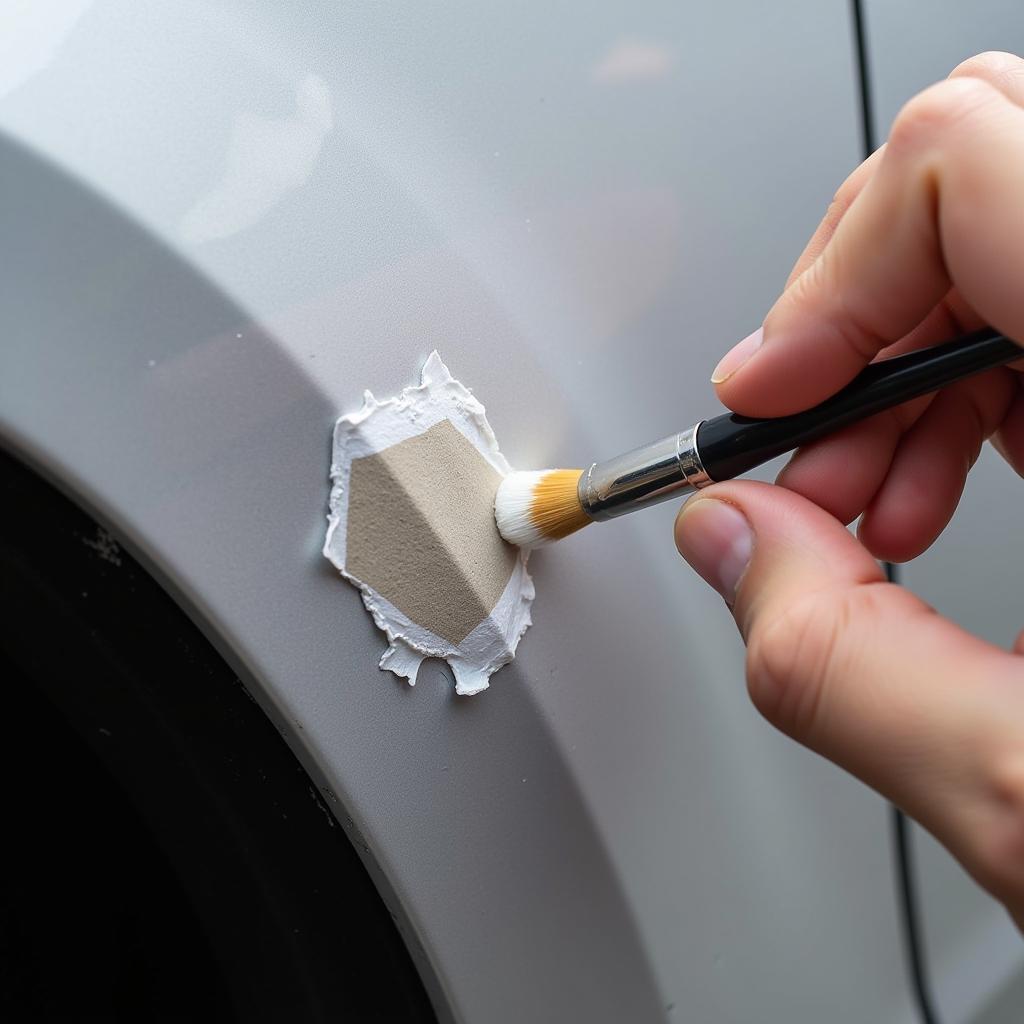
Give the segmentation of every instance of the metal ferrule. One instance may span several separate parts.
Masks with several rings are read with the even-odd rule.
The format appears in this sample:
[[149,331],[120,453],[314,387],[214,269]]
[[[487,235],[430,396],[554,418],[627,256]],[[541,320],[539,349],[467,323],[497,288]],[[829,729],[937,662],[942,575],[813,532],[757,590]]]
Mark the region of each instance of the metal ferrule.
[[696,443],[699,422],[691,429],[601,463],[595,463],[582,475],[577,489],[581,506],[591,519],[601,522],[668,499],[686,491],[697,489],[713,482],[704,469]]

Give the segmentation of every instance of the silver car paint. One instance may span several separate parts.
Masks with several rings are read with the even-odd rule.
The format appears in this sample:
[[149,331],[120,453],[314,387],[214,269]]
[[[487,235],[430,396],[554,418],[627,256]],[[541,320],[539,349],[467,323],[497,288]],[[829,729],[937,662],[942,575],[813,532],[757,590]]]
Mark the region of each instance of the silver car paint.
[[381,643],[356,596],[321,559],[330,423],[368,388],[385,395],[410,382],[433,346],[482,399],[507,455],[519,467],[579,462],[649,439],[714,410],[707,375],[721,349],[757,324],[838,182],[859,159],[856,90],[847,4],[837,2],[534,6],[117,2],[32,3],[0,13],[8,60],[0,76],[3,362],[0,372],[0,436],[105,519],[155,571],[233,662],[306,764],[377,876],[444,1011],[457,1021],[912,1021],[903,967],[884,804],[844,775],[775,735],[751,710],[742,687],[742,651],[726,612],[673,553],[668,507],[590,531],[533,559],[539,598],[519,659],[481,697],[461,701],[438,665],[412,691],[375,669]]

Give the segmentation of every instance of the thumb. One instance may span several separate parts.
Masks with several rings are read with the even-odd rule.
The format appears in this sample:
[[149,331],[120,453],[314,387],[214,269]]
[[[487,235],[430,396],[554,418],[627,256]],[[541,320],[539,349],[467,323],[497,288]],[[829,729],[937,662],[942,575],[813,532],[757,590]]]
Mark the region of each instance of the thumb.
[[1024,912],[1024,661],[960,629],[903,588],[887,583],[872,557],[838,521],[792,491],[753,482],[732,482],[711,486],[685,504],[676,523],[676,546],[693,567],[727,599],[748,646],[747,672],[750,695],[761,713],[781,730],[840,765],[905,809],[942,840],[982,884],[1009,905],[1020,924]]

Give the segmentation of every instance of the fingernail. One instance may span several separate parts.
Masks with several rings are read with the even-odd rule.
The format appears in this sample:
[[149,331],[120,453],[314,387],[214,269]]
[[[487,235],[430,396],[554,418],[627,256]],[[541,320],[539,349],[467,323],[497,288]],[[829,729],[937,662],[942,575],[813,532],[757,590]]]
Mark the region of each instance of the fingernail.
[[738,585],[749,564],[753,548],[753,534],[747,519],[735,506],[719,500],[710,498],[690,500],[684,507],[676,524],[676,542],[680,553],[697,573],[721,595],[731,607],[734,602]]
[[722,359],[715,368],[711,377],[711,383],[716,384],[722,383],[734,374],[748,361],[761,346],[763,342],[763,327],[758,329],[736,344]]

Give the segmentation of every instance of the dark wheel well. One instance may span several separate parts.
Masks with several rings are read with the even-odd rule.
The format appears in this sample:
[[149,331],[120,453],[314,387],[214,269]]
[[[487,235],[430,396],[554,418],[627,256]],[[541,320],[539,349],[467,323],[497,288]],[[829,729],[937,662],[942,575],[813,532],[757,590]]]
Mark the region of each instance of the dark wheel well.
[[7,1020],[142,1021],[432,1021],[436,1019],[412,960],[373,882],[304,769],[229,667],[175,602],[120,545],[81,509],[11,456],[0,452],[0,487],[6,522],[0,538],[0,670],[6,706],[2,774],[5,822],[0,883],[0,1016]]

